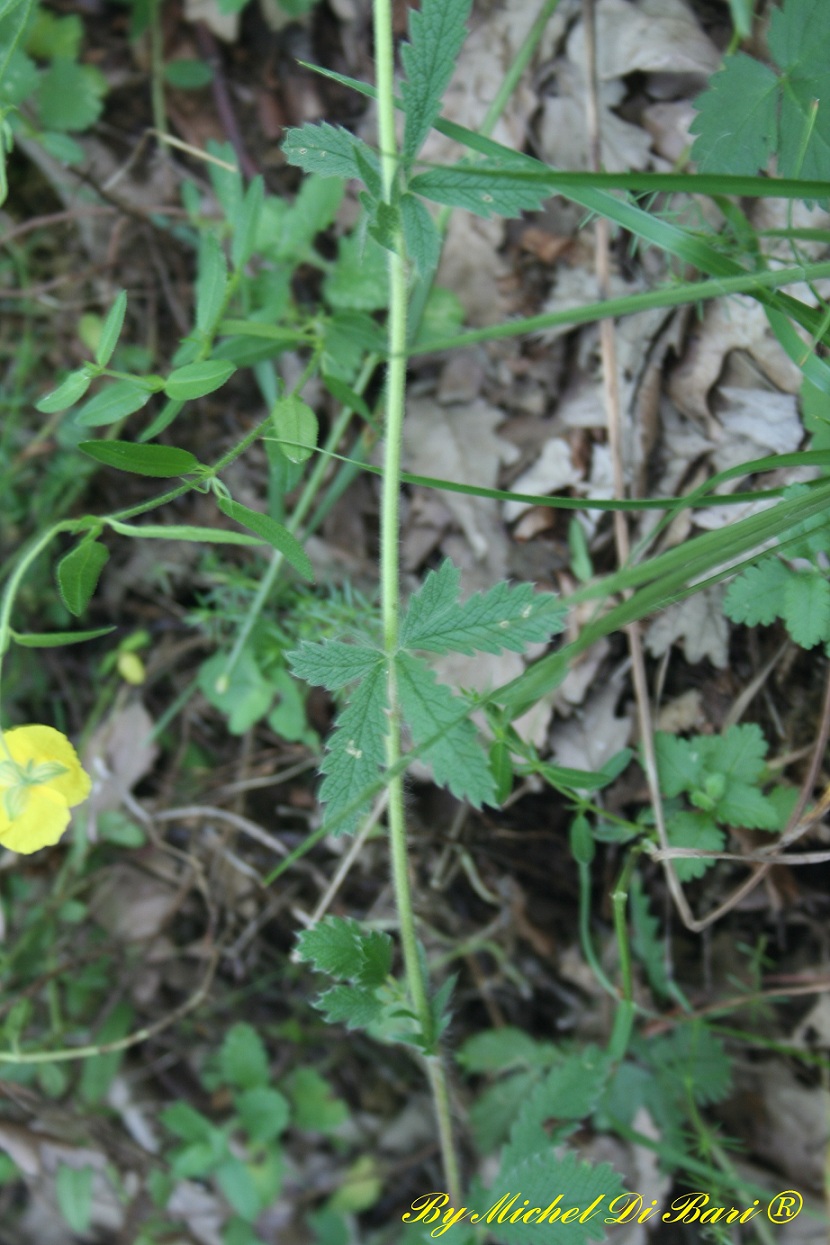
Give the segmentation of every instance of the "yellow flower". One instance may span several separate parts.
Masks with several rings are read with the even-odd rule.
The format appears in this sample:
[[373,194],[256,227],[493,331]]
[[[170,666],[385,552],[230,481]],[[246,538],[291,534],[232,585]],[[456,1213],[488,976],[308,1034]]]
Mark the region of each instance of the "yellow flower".
[[23,726],[4,732],[0,741],[0,845],[20,854],[28,854],[57,843],[69,824],[70,808],[84,801],[90,793],[91,780],[82,767],[75,750],[65,735],[49,726]]

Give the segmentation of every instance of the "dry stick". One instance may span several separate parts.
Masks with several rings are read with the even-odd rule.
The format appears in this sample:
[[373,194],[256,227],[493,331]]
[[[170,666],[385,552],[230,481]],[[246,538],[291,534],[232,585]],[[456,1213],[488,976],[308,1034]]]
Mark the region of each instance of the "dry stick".
[[[631,659],[640,736],[642,741],[646,776],[661,847],[668,850],[669,845],[659,784],[653,738],[653,726],[639,624],[635,621],[625,628]],[[615,326],[613,320],[607,318],[600,321],[600,340],[605,410],[608,423],[608,438],[613,467],[615,499],[623,500],[625,494]],[[589,139],[589,163],[594,172],[600,172],[602,166],[596,54],[596,34],[594,0],[582,0],[586,55],[586,73],[588,81],[587,116]],[[599,298],[605,300],[610,296],[610,237],[608,220],[600,215],[595,222],[595,258]],[[670,860],[665,860],[664,867],[670,891],[685,924],[694,929],[694,918]],[[629,560],[630,546],[626,515],[617,509],[614,513],[614,531],[618,562],[622,565]]]

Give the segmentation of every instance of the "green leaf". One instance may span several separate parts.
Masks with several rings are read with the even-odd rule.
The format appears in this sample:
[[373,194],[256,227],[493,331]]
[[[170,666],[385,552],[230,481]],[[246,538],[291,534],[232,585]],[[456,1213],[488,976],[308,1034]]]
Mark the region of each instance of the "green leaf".
[[312,409],[296,395],[288,395],[277,400],[271,413],[274,430],[283,453],[292,463],[304,463],[312,454],[317,445],[318,423],[316,415]]
[[830,585],[825,577],[816,570],[791,575],[785,586],[782,609],[782,616],[793,641],[805,649],[813,648],[817,644],[830,639]]
[[508,1025],[497,1029],[485,1030],[466,1040],[455,1058],[468,1074],[503,1071],[516,1067],[536,1066],[538,1045],[534,1039],[523,1030]]
[[[534,1153],[550,1153],[551,1139],[543,1127],[549,1118],[557,1120],[557,1133],[560,1121],[581,1121],[590,1115],[606,1084],[611,1068],[610,1057],[587,1045],[582,1051],[569,1056],[552,1068],[536,1087],[533,1094],[520,1107],[510,1131],[510,1140],[502,1155],[502,1170],[509,1170]],[[506,1188],[511,1187],[500,1180],[499,1184]]]
[[723,795],[717,802],[713,810],[713,814],[717,820],[731,826],[774,831],[780,829],[780,819],[776,804],[765,796],[757,787],[738,780],[730,780]]
[[704,1022],[689,1021],[666,1035],[650,1038],[645,1050],[648,1062],[657,1072],[657,1078],[661,1089],[673,1086],[675,1091],[690,1092],[698,1105],[705,1106],[722,1101],[729,1092],[731,1084],[731,1063],[722,1040],[710,1031]]
[[51,391],[37,402],[36,408],[39,412],[49,414],[62,411],[71,407],[81,399],[88,389],[92,379],[86,368],[83,367],[68,374],[63,381],[56,389]]
[[215,1169],[214,1174],[217,1184],[231,1206],[243,1219],[252,1223],[263,1208],[251,1171],[241,1160],[231,1155],[220,1163]]
[[221,1073],[226,1083],[242,1090],[254,1089],[266,1086],[269,1081],[269,1062],[266,1050],[257,1030],[247,1023],[239,1021],[230,1028],[219,1051],[219,1062]]
[[670,798],[676,796],[701,782],[704,759],[702,750],[697,746],[698,741],[692,742],[664,732],[656,732],[654,739],[655,751],[662,794]]
[[367,313],[355,310],[337,311],[325,327],[323,345],[322,369],[327,376],[335,376],[348,383],[353,381],[359,370],[366,352],[383,353],[385,345],[380,327]]
[[[199,246],[196,288],[196,328],[206,335],[212,330],[222,311],[224,305],[228,278],[227,265],[224,253],[214,234],[205,231],[201,234]],[[176,376],[178,372],[173,372],[168,381]]]
[[218,652],[200,667],[198,685],[206,700],[228,718],[228,728],[233,735],[242,735],[268,713],[274,698],[274,688],[264,677],[254,657],[246,647],[242,651],[227,677],[228,655]]
[[535,592],[532,584],[524,583],[514,586],[502,581],[486,592],[479,592],[461,604],[457,600],[461,572],[446,559],[437,571],[430,572],[422,585],[411,598],[401,630],[400,642],[403,647],[444,653],[454,651],[470,654],[476,651],[499,653],[505,650],[523,653],[529,644],[548,640],[551,635],[562,631],[565,625],[566,609],[553,594]]
[[138,525],[126,523],[108,516],[104,521],[116,532],[129,537],[171,540],[189,540],[202,543],[215,544],[258,545],[262,543],[258,538],[237,532],[194,525],[180,524],[163,525],[151,524]]
[[265,196],[263,178],[258,174],[251,182],[246,192],[237,218],[233,223],[233,231],[231,247],[231,258],[234,270],[241,271],[249,261],[255,250],[258,231]]
[[535,180],[519,167],[511,168],[506,161],[481,161],[473,165],[440,166],[417,175],[410,181],[409,188],[412,192],[448,206],[459,207],[486,218],[496,215],[516,217],[527,211],[537,211],[554,192],[551,186]]
[[113,625],[89,630],[62,632],[38,633],[19,633],[12,631],[11,635],[12,641],[22,647],[33,648],[49,648],[80,643],[99,638],[110,633],[116,629]]
[[302,1131],[331,1132],[340,1127],[350,1117],[346,1102],[334,1095],[331,1084],[313,1068],[306,1066],[297,1068],[290,1077],[286,1087],[291,1099],[294,1110],[294,1126]]
[[112,383],[103,389],[83,406],[75,419],[76,425],[83,427],[95,427],[109,425],[143,408],[151,397],[151,393],[146,387],[131,381],[124,380]]
[[[549,1150],[532,1153],[524,1159],[502,1168],[492,1194],[494,1205],[503,1204],[507,1219],[527,1202],[526,1213],[536,1207],[550,1210],[544,1222],[503,1221],[490,1224],[494,1239],[507,1245],[582,1245],[589,1240],[607,1240],[605,1220],[616,1199],[621,1199],[625,1191],[623,1180],[609,1164],[589,1165],[570,1152],[560,1155]],[[596,1210],[583,1223],[582,1216],[593,1204]],[[574,1208],[578,1208],[580,1214],[570,1215],[565,1223],[561,1219]],[[617,1201],[616,1210],[622,1210],[622,1201]]]
[[117,296],[104,321],[95,353],[96,362],[103,367],[107,365],[113,353],[122,330],[127,306],[127,294],[125,290],[121,290]]
[[206,1140],[215,1129],[209,1119],[183,1100],[177,1100],[170,1106],[163,1109],[160,1113],[160,1118],[163,1125],[181,1139],[192,1143]]
[[371,148],[344,128],[324,123],[288,128],[281,148],[288,163],[300,167],[310,173],[362,180],[361,170],[356,157],[357,149],[372,167],[379,170],[378,158]]
[[[332,224],[343,198],[345,186],[342,180],[335,180],[327,176],[313,173],[304,179],[294,202],[285,213],[276,230],[272,226],[266,239],[260,235],[259,248],[273,252],[276,258],[289,262],[292,266],[305,259],[318,265],[319,258],[312,246],[314,238]],[[273,205],[274,200],[268,199],[269,206]]]
[[325,972],[336,979],[355,982],[368,988],[382,985],[391,971],[392,959],[392,941],[387,933],[380,931],[366,931],[353,919],[330,916],[311,929],[302,932],[298,937],[297,952],[299,959],[311,962],[318,971]]
[[442,238],[432,217],[422,202],[412,194],[405,194],[400,201],[401,224],[408,254],[414,263],[419,275],[423,277],[437,269],[442,247]]
[[358,233],[353,233],[341,241],[336,265],[324,281],[323,292],[329,304],[336,309],[355,309],[363,311],[379,310],[387,305],[387,252],[371,237],[362,238]]
[[[84,31],[82,20],[76,14],[60,17],[43,8],[37,8],[26,35],[26,49],[29,54],[43,60],[52,60],[58,58],[77,59],[80,54]],[[0,14],[3,18],[15,5],[4,3],[0,8]]]
[[77,448],[99,463],[121,470],[157,478],[172,478],[195,471],[200,465],[198,459],[190,452],[174,447],[118,441],[89,441],[80,443]]
[[176,401],[185,401],[201,397],[211,393],[223,386],[236,370],[235,365],[226,361],[214,359],[191,363],[176,369],[169,375],[165,383],[164,390],[167,396]]
[[332,988],[321,995],[314,1005],[323,1012],[328,1023],[333,1024],[345,1024],[348,1029],[364,1029],[382,1016],[383,1005],[374,992],[361,987],[341,985]]
[[422,759],[431,766],[437,783],[448,787],[457,798],[479,807],[484,803],[495,804],[496,796],[495,783],[487,761],[487,756],[473,724],[465,717],[458,721],[463,705],[445,685],[438,683],[433,672],[422,660],[401,651],[395,658],[400,701],[404,717],[416,744],[420,747],[440,732],[441,738],[423,751]]
[[733,725],[720,736],[699,736],[691,742],[702,750],[706,769],[712,773],[720,773],[747,783],[755,783],[762,777],[768,746],[760,727],[755,723]]
[[[338,815],[379,778],[379,770],[385,763],[386,713],[387,703],[385,670],[382,656],[378,655],[377,663],[366,675],[354,693],[349,704],[338,717],[321,769],[325,777],[320,789],[319,798],[327,804],[326,815],[331,818]],[[370,807],[370,799],[364,803],[336,826],[334,833],[341,834],[354,829]]]
[[713,76],[706,92],[694,102],[698,113],[689,130],[697,136],[690,155],[701,173],[728,173],[752,175],[765,168],[776,147],[778,123],[778,78],[769,67],[742,52],[725,58],[723,68]]
[[41,77],[36,96],[41,121],[44,128],[60,131],[85,131],[98,120],[103,108],[103,98],[107,90],[107,83],[103,73],[91,66],[78,64],[75,60],[61,58],[54,61]]
[[105,546],[94,539],[85,538],[73,550],[62,558],[57,567],[57,579],[60,595],[69,612],[76,617],[83,613],[96,588],[101,572],[109,557],[109,553]]
[[635,871],[632,876],[630,890],[630,907],[632,931],[632,951],[645,969],[652,990],[660,997],[667,998],[670,993],[670,984],[668,976],[665,942],[661,937],[659,921],[650,910],[649,900],[639,873]]
[[322,643],[302,641],[299,648],[286,654],[286,658],[294,674],[312,684],[324,686],[329,690],[336,690],[369,674],[383,656],[377,649],[331,640]]
[[726,616],[734,622],[755,626],[759,624],[770,625],[782,612],[782,597],[785,587],[793,573],[778,557],[772,556],[763,559],[753,566],[749,567],[735,578],[729,586],[723,602],[723,610]]
[[410,161],[417,155],[439,111],[443,95],[455,69],[458,56],[466,35],[466,24],[470,9],[470,0],[422,0],[420,10],[409,9],[409,41],[401,47],[401,60],[406,76],[401,85],[405,114],[403,156]]
[[71,1231],[79,1235],[86,1235],[90,1225],[92,1208],[92,1191],[94,1175],[94,1169],[90,1166],[78,1168],[59,1163],[56,1175],[55,1190],[60,1210]]
[[325,386],[332,395],[343,407],[356,412],[369,424],[375,422],[373,416],[365,399],[344,382],[336,377],[324,375],[321,378]]
[[281,1093],[267,1086],[258,1085],[242,1092],[235,1097],[235,1105],[243,1127],[252,1141],[260,1144],[272,1141],[283,1132],[288,1123],[290,1111],[288,1101]]
[[286,527],[269,516],[255,511],[235,501],[217,496],[217,504],[220,510],[230,518],[251,530],[284,556],[285,560],[302,576],[310,581],[314,579],[313,567],[303,547]]
[[188,90],[199,89],[208,85],[213,79],[213,68],[205,62],[194,58],[178,58],[165,63],[163,70],[164,77],[168,84],[174,88]]
[[[725,843],[725,834],[707,813],[681,811],[673,814],[667,818],[667,838],[672,847],[691,848],[709,852],[722,850]],[[678,879],[683,882],[690,881],[702,876],[716,862],[711,858],[681,857],[672,861]]]

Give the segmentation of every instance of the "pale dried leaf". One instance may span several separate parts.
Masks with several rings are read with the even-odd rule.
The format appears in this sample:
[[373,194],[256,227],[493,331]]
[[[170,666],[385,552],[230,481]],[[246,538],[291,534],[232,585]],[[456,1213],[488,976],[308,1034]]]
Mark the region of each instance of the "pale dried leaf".
[[631,733],[632,719],[628,709],[622,717],[616,715],[616,706],[620,696],[620,682],[618,678],[610,678],[588,698],[583,709],[564,722],[557,723],[551,732],[550,742],[555,762],[563,766],[588,770],[597,770],[616,753],[627,746]]
[[729,629],[722,608],[724,589],[720,584],[699,591],[685,600],[669,606],[651,624],[646,635],[646,646],[653,656],[662,656],[672,644],[680,642],[686,661],[693,665],[707,657],[719,669],[727,668]]
[[[497,483],[500,464],[515,461],[518,453],[516,448],[495,433],[496,427],[505,420],[502,412],[480,400],[463,406],[445,407],[430,399],[415,399],[410,402],[404,427],[404,466],[415,474],[439,476],[463,483],[494,487]],[[461,528],[478,564],[497,571],[490,583],[503,576],[506,565],[506,538],[499,514],[499,503],[491,499],[446,492],[441,497]]]
[[[556,494],[579,483],[584,477],[573,464],[570,444],[562,438],[552,437],[544,446],[539,457],[533,465],[512,483],[511,491],[543,496]],[[529,503],[508,500],[504,505],[504,518],[510,524],[529,508]]]

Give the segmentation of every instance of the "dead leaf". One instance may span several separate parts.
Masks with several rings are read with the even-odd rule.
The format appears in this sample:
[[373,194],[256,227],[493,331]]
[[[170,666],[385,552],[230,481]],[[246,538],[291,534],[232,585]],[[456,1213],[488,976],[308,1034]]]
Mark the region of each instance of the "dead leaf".
[[628,710],[621,716],[617,716],[616,707],[621,691],[621,681],[618,675],[609,679],[586,700],[584,707],[565,722],[557,723],[551,732],[550,743],[555,762],[562,766],[595,771],[627,745],[631,734],[632,718]]
[[104,811],[120,807],[124,797],[151,770],[158,754],[158,746],[150,740],[154,722],[140,701],[135,700],[121,708],[114,710],[94,733],[84,750],[83,761],[93,780],[92,792],[85,807],[92,828],[98,815]]
[[729,627],[723,613],[722,602],[725,589],[720,584],[698,591],[692,596],[665,609],[651,624],[646,634],[646,646],[653,656],[662,656],[673,643],[681,642],[685,660],[693,665],[707,657],[718,669],[727,668],[728,661]]
[[[495,430],[504,420],[504,413],[481,400],[465,405],[445,407],[430,399],[417,398],[410,402],[404,427],[404,459],[406,469],[417,474],[439,476],[463,483],[493,487],[497,484],[500,464],[514,462],[518,454],[516,447],[497,435]],[[452,513],[463,532],[474,559],[462,556],[458,564],[471,570],[477,565],[479,572],[474,581],[466,580],[466,589],[491,585],[506,574],[507,539],[496,500],[445,492],[441,499]]]

